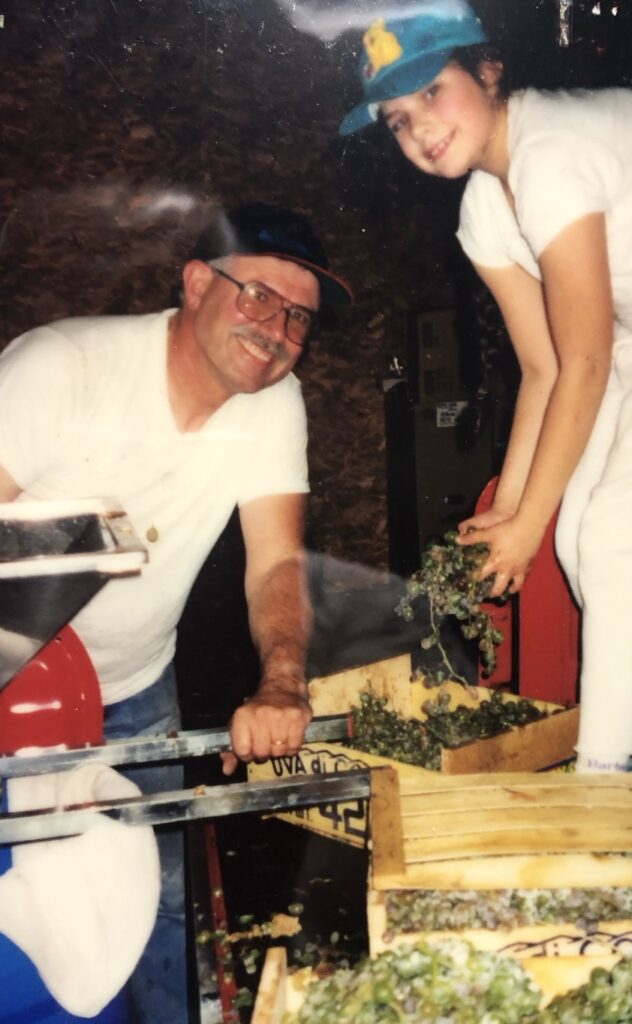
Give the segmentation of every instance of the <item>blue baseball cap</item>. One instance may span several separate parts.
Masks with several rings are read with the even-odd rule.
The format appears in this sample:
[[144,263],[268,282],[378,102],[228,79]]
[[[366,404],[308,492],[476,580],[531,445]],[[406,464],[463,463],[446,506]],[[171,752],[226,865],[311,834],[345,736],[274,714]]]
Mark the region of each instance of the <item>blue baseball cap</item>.
[[429,0],[424,5],[418,4],[409,16],[390,19],[380,18],[369,27],[363,37],[364,52],[358,69],[364,92],[364,101],[348,113],[339,127],[339,135],[349,135],[376,121],[379,102],[415,92],[434,79],[450,60],[456,48],[486,42],[488,38],[479,19],[464,0]]

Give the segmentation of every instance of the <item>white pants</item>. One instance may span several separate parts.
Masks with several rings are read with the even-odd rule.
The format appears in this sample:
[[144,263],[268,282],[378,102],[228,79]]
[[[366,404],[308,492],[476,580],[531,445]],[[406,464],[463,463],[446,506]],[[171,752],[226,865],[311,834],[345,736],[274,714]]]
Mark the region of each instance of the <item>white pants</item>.
[[632,750],[632,335],[617,339],[609,383],[587,447],[566,489],[556,532],[556,549],[576,599],[582,610],[582,663],[580,687],[580,725],[578,745],[578,771],[624,770]]

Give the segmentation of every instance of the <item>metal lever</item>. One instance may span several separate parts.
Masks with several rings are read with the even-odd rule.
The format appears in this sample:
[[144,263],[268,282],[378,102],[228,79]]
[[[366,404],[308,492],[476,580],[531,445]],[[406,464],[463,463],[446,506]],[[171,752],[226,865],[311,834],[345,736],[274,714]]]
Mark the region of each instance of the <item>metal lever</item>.
[[34,810],[0,816],[0,845],[67,837],[84,832],[98,823],[101,815],[134,826],[152,826],[175,822],[214,818],[239,813],[287,810],[311,805],[364,798],[370,796],[370,769],[359,769],[346,772],[209,787],[199,786],[193,789],[162,793],[149,796],[83,805],[62,810]]
[[[102,746],[90,746],[78,749],[44,752],[27,756],[13,755],[0,757],[0,778],[22,777],[66,770],[80,764],[94,763],[112,766],[152,763],[189,757],[198,757],[230,750],[229,730],[223,729],[206,730],[186,731],[174,734],[117,740],[113,740]],[[304,736],[306,742],[341,740],[349,737],[349,718],[345,715],[317,717],[308,726]]]

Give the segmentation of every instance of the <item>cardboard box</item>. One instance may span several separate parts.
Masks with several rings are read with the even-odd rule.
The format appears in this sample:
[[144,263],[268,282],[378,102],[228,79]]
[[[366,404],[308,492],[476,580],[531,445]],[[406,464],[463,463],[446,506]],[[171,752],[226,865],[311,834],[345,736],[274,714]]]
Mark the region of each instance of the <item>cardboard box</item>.
[[[537,771],[573,757],[578,725],[578,709],[565,710],[542,701],[534,701],[537,707],[558,712],[548,718],[454,750],[444,750],[442,757],[442,773],[464,773],[490,771]],[[386,698],[391,709],[408,718],[426,718],[421,706],[438,691],[426,689],[421,680],[412,678],[410,654],[311,681],[310,693],[315,715],[345,714],[360,703],[360,695],[368,689],[377,696]],[[250,779],[261,780],[390,766],[404,779],[417,780],[437,773],[334,743],[310,743],[292,757],[273,758],[261,764],[250,764],[248,771]],[[328,804],[278,815],[284,819],[322,834],[363,848],[368,840],[367,800],[362,799],[351,802]],[[486,688],[477,688],[474,695],[458,683],[452,682],[444,686],[459,703],[472,706],[492,693]],[[507,700],[520,699],[508,694]]]

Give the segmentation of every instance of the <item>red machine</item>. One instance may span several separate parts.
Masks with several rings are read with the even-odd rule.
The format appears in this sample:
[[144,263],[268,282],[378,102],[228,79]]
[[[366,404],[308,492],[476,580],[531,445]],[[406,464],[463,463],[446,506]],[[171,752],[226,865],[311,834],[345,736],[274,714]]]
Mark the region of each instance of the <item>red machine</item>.
[[102,743],[103,711],[97,675],[85,649],[71,628],[67,625],[26,665],[0,693],[0,754],[8,754],[32,747],[48,747],[60,745],[75,747]]

